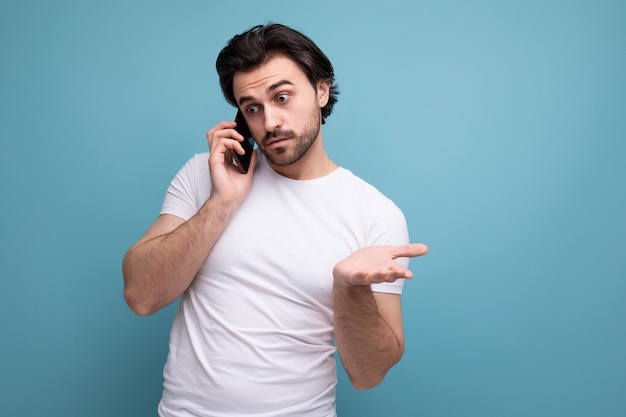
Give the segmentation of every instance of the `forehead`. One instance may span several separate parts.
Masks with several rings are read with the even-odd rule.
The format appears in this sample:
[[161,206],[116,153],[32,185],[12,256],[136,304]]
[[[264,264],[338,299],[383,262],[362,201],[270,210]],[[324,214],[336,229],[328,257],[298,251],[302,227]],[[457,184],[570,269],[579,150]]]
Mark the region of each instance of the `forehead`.
[[233,92],[237,101],[243,96],[257,96],[265,92],[269,92],[270,87],[279,82],[288,81],[293,85],[297,85],[301,83],[309,83],[308,79],[304,73],[294,61],[282,55],[279,55],[272,58],[260,66],[248,72],[236,72],[233,79]]

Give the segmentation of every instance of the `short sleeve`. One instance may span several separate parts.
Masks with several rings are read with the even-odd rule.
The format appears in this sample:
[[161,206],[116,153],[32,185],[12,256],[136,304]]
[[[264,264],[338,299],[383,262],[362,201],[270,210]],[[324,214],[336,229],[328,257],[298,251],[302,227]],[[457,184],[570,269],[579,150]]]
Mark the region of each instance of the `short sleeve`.
[[210,194],[210,178],[207,161],[208,159],[208,153],[195,155],[180,169],[171,182],[167,190],[160,212],[162,214],[171,214],[188,221],[195,214],[206,200]]
[[[402,246],[409,243],[408,229],[405,217],[402,212],[391,200],[387,199],[376,215],[374,224],[370,232],[368,240],[368,245],[375,246],[387,245]],[[400,279],[394,282],[389,283],[371,284],[372,291],[377,292],[397,294],[402,294],[405,279]],[[408,267],[409,263],[409,258],[399,258],[395,260],[404,267]]]

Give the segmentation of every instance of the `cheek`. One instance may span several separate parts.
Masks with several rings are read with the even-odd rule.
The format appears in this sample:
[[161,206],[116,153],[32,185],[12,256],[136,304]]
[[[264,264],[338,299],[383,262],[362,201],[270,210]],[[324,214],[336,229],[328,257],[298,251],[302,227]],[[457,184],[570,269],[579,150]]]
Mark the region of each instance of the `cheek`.
[[264,136],[266,132],[265,131],[261,117],[256,120],[252,121],[248,123],[248,127],[252,135],[255,142],[260,142],[260,141]]

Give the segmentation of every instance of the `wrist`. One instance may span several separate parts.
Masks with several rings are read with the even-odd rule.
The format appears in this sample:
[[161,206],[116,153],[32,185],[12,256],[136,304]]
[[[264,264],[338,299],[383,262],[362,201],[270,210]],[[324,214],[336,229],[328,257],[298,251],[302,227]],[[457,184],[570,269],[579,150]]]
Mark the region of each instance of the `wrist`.
[[232,198],[224,198],[223,196],[213,193],[201,208],[200,212],[204,213],[209,218],[217,219],[221,221],[229,221],[236,212],[241,202]]
[[345,279],[339,277],[335,277],[333,283],[333,287],[335,292],[340,292],[346,294],[358,294],[371,292],[370,284],[357,284]]

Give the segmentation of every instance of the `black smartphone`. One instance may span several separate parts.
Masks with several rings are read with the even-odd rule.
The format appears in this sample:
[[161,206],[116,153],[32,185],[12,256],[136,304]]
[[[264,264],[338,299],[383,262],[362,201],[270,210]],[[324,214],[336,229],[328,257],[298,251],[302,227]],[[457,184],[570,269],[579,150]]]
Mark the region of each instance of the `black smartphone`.
[[241,143],[245,151],[244,155],[241,155],[234,151],[232,151],[233,156],[232,163],[238,168],[241,173],[246,174],[248,171],[254,146],[254,140],[247,125],[241,110],[238,110],[235,119],[236,124],[235,130],[244,137],[244,141]]

